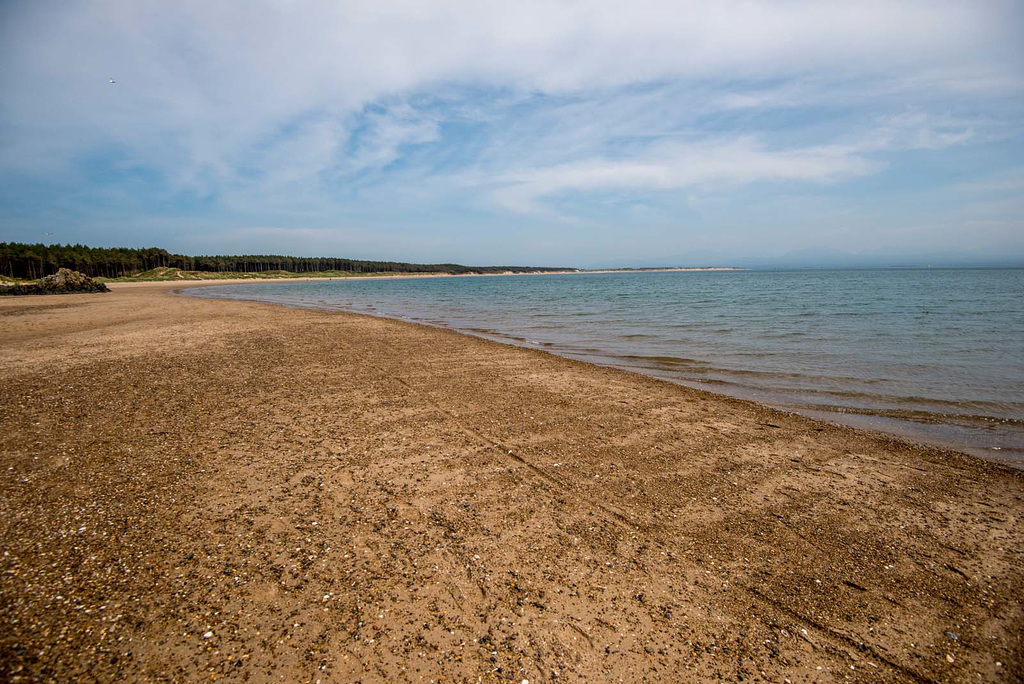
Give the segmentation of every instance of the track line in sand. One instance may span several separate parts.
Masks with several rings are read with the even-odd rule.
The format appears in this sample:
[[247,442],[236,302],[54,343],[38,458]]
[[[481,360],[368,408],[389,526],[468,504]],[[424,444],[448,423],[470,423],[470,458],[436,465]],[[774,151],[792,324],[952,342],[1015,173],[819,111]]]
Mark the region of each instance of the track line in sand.
[[[606,515],[610,522],[624,525],[640,533],[645,540],[653,544],[665,546],[665,540],[658,537],[657,533],[646,525],[639,523],[622,513],[614,510],[602,503],[580,495],[568,484],[542,468],[531,463],[500,442],[478,429],[465,424],[458,414],[443,406],[427,393],[420,390],[403,378],[371,362],[365,362],[367,366],[396,382],[449,418],[468,436],[482,442],[486,447],[500,452],[503,457],[509,457],[542,479],[583,504],[593,507]],[[816,621],[794,610],[783,603],[764,594],[758,590],[737,582],[735,587],[747,594],[752,600],[771,610],[777,610],[815,633],[820,642],[828,643],[827,651],[847,661],[852,667],[861,660],[852,658],[847,648],[868,652],[884,667],[921,684],[934,684],[935,680],[925,676],[885,656],[872,644],[860,641]],[[810,641],[813,648],[820,647]]]
[[580,495],[569,485],[551,473],[527,460],[506,445],[492,438],[479,429],[466,425],[458,414],[444,407],[427,394],[419,390],[404,379],[373,364],[367,364],[379,372],[404,386],[412,393],[427,402],[437,410],[448,417],[468,436],[501,453],[502,457],[509,457],[539,477],[576,500],[597,508],[611,518],[613,522],[624,525],[635,530],[645,530],[646,526],[633,520],[624,514],[611,508],[604,504]]
[[[609,517],[614,523],[626,526],[634,530],[646,530],[647,526],[638,522],[621,512],[613,509],[602,503],[580,495],[569,485],[553,474],[530,462],[502,443],[476,428],[466,424],[458,414],[442,405],[429,394],[419,389],[403,378],[366,359],[364,354],[351,354],[361,360],[365,366],[372,368],[382,375],[396,382],[446,416],[469,437],[484,444],[488,448],[498,451],[505,458],[510,458],[553,486],[578,501],[598,509]],[[345,345],[348,350],[352,351],[351,346]]]

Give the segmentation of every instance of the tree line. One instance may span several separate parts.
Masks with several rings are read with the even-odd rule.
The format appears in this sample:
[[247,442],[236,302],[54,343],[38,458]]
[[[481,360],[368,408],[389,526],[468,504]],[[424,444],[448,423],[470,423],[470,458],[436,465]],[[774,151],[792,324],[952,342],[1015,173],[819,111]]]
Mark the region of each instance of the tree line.
[[516,272],[544,272],[564,269],[541,267],[496,266],[474,267],[457,264],[424,264],[325,257],[299,257],[276,255],[207,256],[189,256],[171,253],[161,248],[95,248],[82,245],[54,245],[0,242],[0,274],[13,278],[36,279],[55,273],[61,268],[69,268],[89,276],[113,278],[128,277],[159,267],[177,268],[186,271],[257,273],[276,271],[307,273],[334,271],[356,273],[449,273],[454,274]]

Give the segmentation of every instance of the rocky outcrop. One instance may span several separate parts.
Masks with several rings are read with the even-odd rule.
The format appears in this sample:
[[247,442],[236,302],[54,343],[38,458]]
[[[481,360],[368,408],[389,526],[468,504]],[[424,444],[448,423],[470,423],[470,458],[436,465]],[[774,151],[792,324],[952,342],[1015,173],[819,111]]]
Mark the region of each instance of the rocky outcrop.
[[110,292],[109,288],[103,283],[95,280],[81,273],[62,267],[57,273],[43,278],[33,283],[0,287],[0,295],[55,294],[94,292]]

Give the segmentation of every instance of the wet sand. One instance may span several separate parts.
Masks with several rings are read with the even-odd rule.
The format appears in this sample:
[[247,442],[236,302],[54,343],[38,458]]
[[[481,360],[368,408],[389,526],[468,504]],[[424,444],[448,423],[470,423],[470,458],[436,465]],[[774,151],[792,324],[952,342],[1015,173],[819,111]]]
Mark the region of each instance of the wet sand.
[[113,284],[114,293],[0,299],[0,613],[0,677],[6,680],[471,681],[937,681],[1020,681],[1024,676],[1024,473],[1001,465],[831,425],[632,374],[423,326],[356,315],[174,296],[183,283]]

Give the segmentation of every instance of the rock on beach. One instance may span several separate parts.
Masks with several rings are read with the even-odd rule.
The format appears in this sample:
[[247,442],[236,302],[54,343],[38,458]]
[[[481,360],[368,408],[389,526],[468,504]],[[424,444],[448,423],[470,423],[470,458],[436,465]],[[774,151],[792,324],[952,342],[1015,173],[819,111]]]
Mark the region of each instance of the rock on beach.
[[100,292],[110,292],[109,288],[103,283],[71,269],[61,268],[57,273],[40,279],[34,283],[12,285],[0,288],[0,295],[54,294]]

